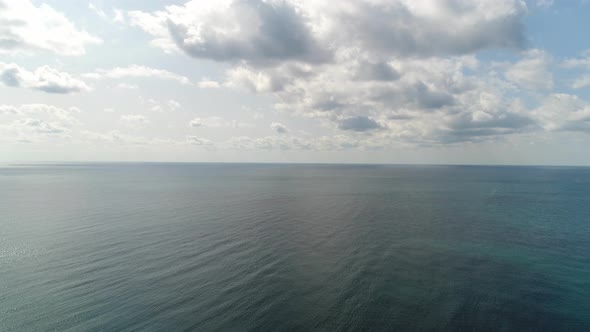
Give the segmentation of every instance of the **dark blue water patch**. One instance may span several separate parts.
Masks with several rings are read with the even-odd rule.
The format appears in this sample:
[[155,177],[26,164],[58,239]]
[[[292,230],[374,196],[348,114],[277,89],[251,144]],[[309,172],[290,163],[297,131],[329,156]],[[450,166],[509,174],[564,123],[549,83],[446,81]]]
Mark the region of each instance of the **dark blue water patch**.
[[28,165],[0,167],[0,331],[42,330],[111,330],[132,331],[155,330],[371,330],[584,331],[590,328],[590,187],[590,168],[348,165],[170,164],[108,164]]

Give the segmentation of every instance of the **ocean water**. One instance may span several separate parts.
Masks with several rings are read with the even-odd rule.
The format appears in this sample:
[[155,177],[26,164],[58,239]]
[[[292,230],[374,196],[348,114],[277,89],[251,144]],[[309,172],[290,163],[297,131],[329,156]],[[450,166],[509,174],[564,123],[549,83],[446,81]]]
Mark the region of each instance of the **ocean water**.
[[0,331],[182,331],[387,330],[410,331],[452,330],[485,331],[590,331],[590,168],[426,166],[197,164],[75,164],[71,165],[6,165],[0,167]]

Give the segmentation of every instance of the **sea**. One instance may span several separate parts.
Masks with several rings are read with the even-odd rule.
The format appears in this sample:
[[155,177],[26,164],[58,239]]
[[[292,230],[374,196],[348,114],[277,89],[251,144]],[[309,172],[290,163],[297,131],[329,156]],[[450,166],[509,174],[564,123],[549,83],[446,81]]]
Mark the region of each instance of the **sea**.
[[565,167],[268,164],[114,163],[6,164],[0,166],[0,331],[590,331],[590,168]]

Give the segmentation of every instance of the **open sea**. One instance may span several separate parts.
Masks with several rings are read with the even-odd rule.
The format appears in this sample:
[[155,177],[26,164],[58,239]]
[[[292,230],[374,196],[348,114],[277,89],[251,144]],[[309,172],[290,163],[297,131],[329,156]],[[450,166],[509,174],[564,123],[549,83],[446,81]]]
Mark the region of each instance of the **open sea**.
[[0,165],[0,331],[357,331],[590,331],[590,168],[439,166],[217,164],[58,164],[54,165]]

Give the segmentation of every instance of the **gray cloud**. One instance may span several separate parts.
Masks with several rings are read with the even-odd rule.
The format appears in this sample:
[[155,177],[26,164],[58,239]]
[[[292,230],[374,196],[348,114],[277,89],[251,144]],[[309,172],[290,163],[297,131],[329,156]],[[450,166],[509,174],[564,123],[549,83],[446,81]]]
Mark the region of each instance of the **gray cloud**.
[[354,117],[346,118],[339,121],[338,128],[342,130],[351,131],[357,131],[359,132],[370,131],[384,128],[380,123],[369,117],[363,116],[356,116]]
[[[177,47],[194,57],[233,62],[246,61],[252,64],[268,64],[292,60],[313,63],[324,62],[330,60],[329,52],[352,47],[366,49],[372,53],[384,56],[421,57],[470,54],[479,50],[501,48],[521,49],[526,43],[523,19],[527,10],[524,2],[507,0],[498,1],[486,0],[474,2],[455,0],[428,1],[424,6],[409,6],[408,2],[399,0],[385,1],[289,1],[237,0],[222,2],[216,6],[205,6],[194,0],[180,6],[170,6],[165,10],[152,13],[140,12],[130,12],[131,24],[140,27],[156,37],[155,43],[166,49],[171,45],[165,40],[171,38]],[[326,50],[325,45],[329,45],[330,51]]]
[[514,113],[507,112],[498,114],[492,115],[484,119],[474,119],[471,114],[462,114],[458,117],[452,120],[447,129],[443,129],[438,132],[438,139],[443,143],[453,143],[467,141],[480,140],[483,138],[494,136],[502,136],[512,134],[520,133],[532,128],[536,123],[531,117]]
[[448,93],[444,92],[434,91],[426,86],[424,83],[420,82],[413,87],[415,88],[414,97],[418,106],[422,108],[429,109],[436,109],[451,105],[455,102],[453,96]]
[[288,133],[289,130],[288,129],[285,125],[281,124],[282,123],[273,122],[270,126],[272,130],[279,134],[284,134]]
[[43,84],[39,85],[36,89],[49,93],[64,94],[66,94],[74,92],[79,92],[81,91],[80,87],[74,87],[61,85],[55,82],[50,82]]
[[43,134],[57,134],[62,133],[66,130],[58,126],[39,119],[34,119],[28,118],[30,119],[25,119],[21,121],[21,125],[27,126],[33,128],[35,132]]
[[[469,54],[483,49],[502,48],[520,49],[526,45],[525,29],[523,19],[526,12],[526,5],[518,1],[474,1],[445,0],[429,2],[423,6],[410,6],[404,1],[371,2],[367,1],[351,1],[342,6],[343,10],[338,10],[338,5],[334,5],[332,20],[337,28],[329,34],[333,39],[343,43],[349,41],[383,55],[394,55],[406,57],[416,56],[421,57]],[[429,12],[420,11],[427,6],[431,7]]]
[[[210,59],[218,61],[239,61],[243,60],[256,65],[264,65],[278,61],[293,60],[315,63],[326,61],[329,55],[314,38],[303,16],[289,3],[285,1],[272,2],[259,0],[236,0],[226,9],[224,16],[227,20],[221,20],[217,17],[202,17],[203,21],[194,22],[199,26],[177,22],[173,16],[168,18],[167,23],[170,34],[178,47],[193,57]],[[234,26],[232,30],[228,33],[228,25]]]
[[7,37],[3,38],[0,38],[0,49],[6,50],[7,51],[11,51],[17,49],[20,44],[21,46],[21,44],[18,40],[6,38]]
[[[476,52],[489,49],[508,49],[519,50],[526,47],[524,20],[527,10],[525,2],[514,0],[435,0],[416,3],[403,0],[346,0],[337,2],[325,0],[279,1],[251,0],[228,0],[215,5],[192,0],[180,6],[170,6],[163,10],[151,13],[130,13],[131,23],[154,36],[153,44],[170,52],[170,45],[194,57],[228,62],[230,66],[221,85],[228,87],[238,86],[276,98],[275,109],[318,119],[325,126],[353,132],[364,132],[366,137],[416,143],[451,143],[482,140],[498,136],[522,133],[540,127],[537,120],[517,106],[515,110],[506,91],[524,87],[535,88],[534,81],[545,74],[537,70],[549,62],[541,54],[526,52],[521,60],[513,63],[511,72],[499,77],[493,73],[493,67],[481,68]],[[267,138],[254,143],[260,147],[281,146],[280,142]],[[340,146],[359,144],[345,141]]]
[[385,62],[377,62],[373,63],[367,62],[362,62],[357,69],[356,78],[365,81],[369,81],[373,80],[378,81],[394,81],[400,78],[400,74],[390,65]]
[[7,86],[16,87],[20,86],[20,79],[18,75],[19,73],[19,69],[15,67],[11,67],[7,68],[3,69],[5,70],[0,71],[0,82],[1,82]]
[[567,131],[581,132],[588,133],[590,134],[590,114],[583,118],[579,119],[576,121],[569,122],[563,125],[562,130]]

